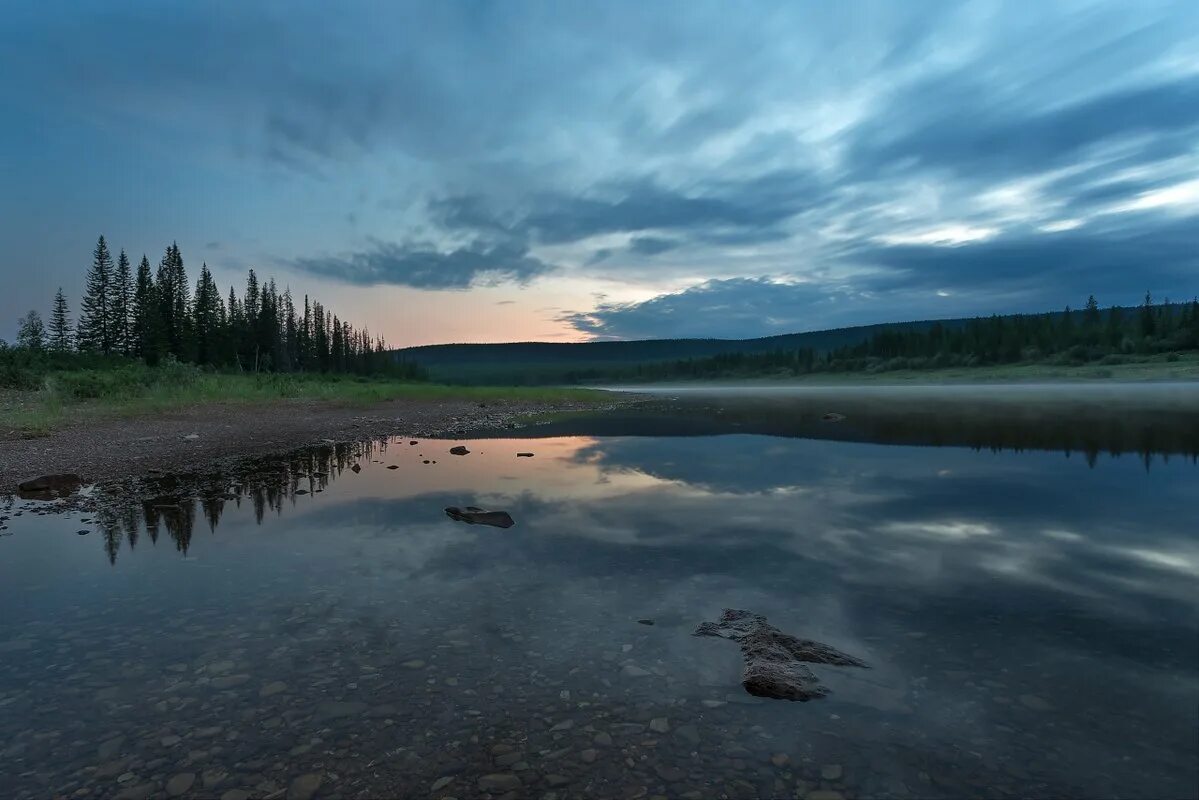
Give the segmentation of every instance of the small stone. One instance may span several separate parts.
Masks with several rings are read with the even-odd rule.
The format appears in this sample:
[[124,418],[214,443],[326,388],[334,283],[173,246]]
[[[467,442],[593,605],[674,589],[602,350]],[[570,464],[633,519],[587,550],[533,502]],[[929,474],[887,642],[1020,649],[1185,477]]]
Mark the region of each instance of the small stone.
[[788,755],[784,753],[776,753],[771,756],[770,760],[773,765],[778,768],[782,768],[788,765],[790,761],[790,759]]
[[701,704],[705,707],[711,709],[718,708],[727,705],[727,701],[719,700],[706,699],[701,701]]
[[594,749],[585,749],[580,752],[581,759],[586,763],[594,763],[598,757],[598,752]]
[[513,752],[515,749],[513,745],[506,743],[496,743],[491,748],[491,753],[494,755],[501,755]]
[[809,792],[804,796],[804,800],[845,800],[844,796],[841,792],[834,790],[821,789]]
[[669,783],[675,783],[681,781],[686,777],[686,773],[680,768],[659,763],[654,765],[653,769],[660,779]]
[[698,729],[693,725],[683,725],[676,729],[676,735],[684,739],[693,744],[698,744],[700,740],[700,735]]
[[637,622],[640,624],[650,626],[654,625],[654,620],[646,618],[642,619],[638,619]]
[[838,780],[842,777],[843,771],[842,766],[838,764],[828,764],[821,767],[821,778],[828,781],[834,781]]
[[210,685],[219,690],[227,690],[242,685],[250,680],[251,676],[247,674],[233,675],[215,678],[211,680]]
[[201,777],[203,786],[207,790],[211,790],[216,788],[228,778],[228,773],[220,770],[209,770],[202,773]]
[[593,742],[596,746],[607,747],[612,746],[613,741],[611,735],[606,732],[600,732],[595,735]]
[[636,665],[628,664],[621,668],[621,674],[626,677],[643,677],[651,675],[652,673]]
[[307,773],[299,776],[292,780],[286,795],[287,800],[310,800],[320,788],[322,781],[322,775],[318,773]]
[[571,782],[571,779],[565,776],[558,774],[547,774],[545,777],[546,782],[552,787],[556,787],[563,786]]
[[125,736],[118,736],[101,743],[97,749],[98,758],[106,761],[111,759],[117,755],[121,750],[125,740]]
[[671,729],[667,718],[663,717],[658,717],[651,720],[649,724],[650,730],[651,730],[657,733],[667,733]]
[[367,703],[347,701],[328,701],[320,704],[317,708],[317,718],[322,719],[333,719],[364,714],[369,708]]
[[114,796],[112,800],[146,800],[155,792],[156,786],[154,783],[145,783],[137,786],[127,787]]
[[430,790],[431,794],[437,792],[449,785],[454,781],[454,776],[446,776],[441,778],[440,778],[433,783]]
[[1024,694],[1019,697],[1020,703],[1029,709],[1040,711],[1046,711],[1051,709],[1052,707],[1047,701],[1037,696],[1029,694]]
[[169,796],[175,797],[183,794],[190,790],[195,781],[196,777],[195,773],[179,773],[172,777],[166,784],[166,791]]
[[423,669],[426,665],[426,661],[419,659],[413,659],[401,663],[401,666],[410,669]]
[[471,452],[464,446],[455,446],[449,450],[450,454],[462,456],[469,454]]
[[165,747],[172,747],[176,745],[181,741],[181,737],[174,735],[168,735],[160,739],[160,744]]
[[550,728],[550,732],[556,732],[569,730],[574,727],[574,721],[569,719],[557,724]]
[[494,760],[497,766],[510,766],[515,764],[521,760],[523,756],[520,752],[511,752],[496,757]]
[[288,687],[286,683],[281,681],[274,681],[263,686],[259,692],[260,697],[269,697],[286,691]]
[[492,793],[502,793],[520,789],[523,785],[519,778],[513,773],[496,773],[482,776],[478,779],[477,784],[480,791]]
[[249,791],[242,789],[231,789],[221,795],[220,800],[250,800],[251,794]]

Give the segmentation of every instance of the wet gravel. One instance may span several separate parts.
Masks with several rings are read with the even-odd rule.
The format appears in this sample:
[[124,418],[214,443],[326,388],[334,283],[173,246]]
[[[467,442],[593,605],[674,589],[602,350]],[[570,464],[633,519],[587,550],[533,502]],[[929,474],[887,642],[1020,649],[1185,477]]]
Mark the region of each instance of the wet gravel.
[[[468,430],[511,428],[546,413],[597,408],[595,404],[506,401],[487,402],[395,400],[366,409],[340,407],[313,401],[289,401],[269,406],[207,405],[144,418],[108,420],[72,427],[36,439],[0,438],[0,492],[14,491],[20,482],[48,473],[77,473],[88,483],[159,473],[209,468],[222,459],[280,453],[308,445],[398,435],[451,435]],[[614,397],[610,405],[631,402],[624,396]]]

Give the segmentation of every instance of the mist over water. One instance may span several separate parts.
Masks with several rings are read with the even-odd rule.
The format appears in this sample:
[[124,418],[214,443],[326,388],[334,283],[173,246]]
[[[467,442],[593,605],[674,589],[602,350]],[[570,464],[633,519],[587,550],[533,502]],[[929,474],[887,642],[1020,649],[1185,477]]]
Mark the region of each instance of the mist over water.
[[[663,398],[601,417],[574,417],[494,437],[449,441],[396,439],[306,450],[217,473],[162,477],[101,500],[98,512],[40,515],[35,504],[12,498],[0,551],[0,782],[19,798],[90,788],[100,798],[194,773],[193,796],[284,791],[299,775],[322,775],[319,798],[393,794],[435,796],[502,795],[510,784],[529,796],[801,796],[820,789],[855,797],[1177,797],[1199,792],[1194,734],[1199,696],[1199,553],[1194,510],[1199,497],[1194,391],[1185,386],[1098,392],[1089,387],[919,390],[668,390]],[[868,671],[813,665],[832,695],[806,704],[759,700],[744,693],[736,645],[689,634],[728,606],[760,613],[785,632],[818,640],[868,662]],[[442,512],[449,505],[507,510],[517,523],[507,530],[455,523]]]

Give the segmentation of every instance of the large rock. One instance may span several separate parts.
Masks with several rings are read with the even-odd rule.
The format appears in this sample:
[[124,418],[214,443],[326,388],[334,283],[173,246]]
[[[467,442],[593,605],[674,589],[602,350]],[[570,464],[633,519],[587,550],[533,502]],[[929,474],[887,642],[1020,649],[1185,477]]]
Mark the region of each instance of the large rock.
[[481,524],[504,528],[513,527],[514,521],[506,511],[488,511],[472,506],[463,508],[453,507],[447,507],[444,512],[452,519],[470,524]]
[[450,449],[450,454],[462,456],[471,453],[465,446],[456,446]]
[[742,684],[749,694],[769,698],[804,701],[825,696],[829,692],[805,663],[814,663],[865,668],[869,666],[858,659],[821,643],[791,636],[768,624],[765,617],[742,610],[725,609],[718,623],[702,622],[692,635],[726,638],[740,643],[745,665]]
[[68,496],[80,488],[83,482],[80,476],[72,473],[66,474],[48,474],[22,482],[18,486],[19,493],[22,499],[52,499]]

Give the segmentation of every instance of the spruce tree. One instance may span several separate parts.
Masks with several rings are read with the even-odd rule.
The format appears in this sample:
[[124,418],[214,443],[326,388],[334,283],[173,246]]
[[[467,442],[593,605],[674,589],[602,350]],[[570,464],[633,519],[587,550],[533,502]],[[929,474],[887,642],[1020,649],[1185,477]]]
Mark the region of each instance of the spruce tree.
[[113,337],[111,332],[113,264],[104,236],[101,235],[94,250],[92,266],[87,276],[85,293],[81,303],[81,309],[78,331],[79,349],[107,354],[113,351]]
[[35,352],[40,352],[45,349],[47,338],[45,326],[40,314],[35,310],[30,310],[19,322],[17,337],[17,346]]
[[194,337],[196,362],[200,364],[218,364],[222,313],[220,296],[210,272],[204,262],[196,288],[194,307]]
[[1143,305],[1141,306],[1139,318],[1140,322],[1140,332],[1143,337],[1152,337],[1156,330],[1157,316],[1153,307],[1152,298],[1150,293],[1146,292]]
[[134,354],[150,364],[156,363],[163,353],[162,330],[160,310],[156,289],[148,258],[143,254],[137,273],[134,290],[132,310],[132,334]]
[[62,353],[70,351],[72,346],[72,333],[67,302],[63,291],[60,286],[55,294],[54,304],[51,315],[49,347],[56,352]]
[[133,279],[130,262],[123,248],[119,254],[112,283],[110,320],[114,350],[129,356],[133,351],[131,316],[133,296]]
[[192,338],[192,323],[189,286],[182,256],[177,243],[172,243],[173,294],[171,300],[171,315],[175,323],[172,331],[171,352],[181,360],[191,360]]

